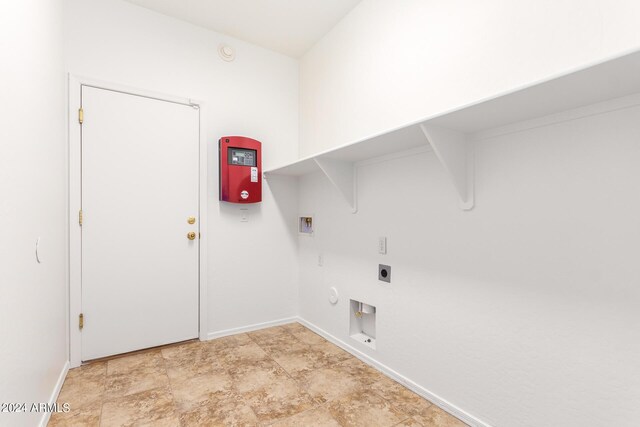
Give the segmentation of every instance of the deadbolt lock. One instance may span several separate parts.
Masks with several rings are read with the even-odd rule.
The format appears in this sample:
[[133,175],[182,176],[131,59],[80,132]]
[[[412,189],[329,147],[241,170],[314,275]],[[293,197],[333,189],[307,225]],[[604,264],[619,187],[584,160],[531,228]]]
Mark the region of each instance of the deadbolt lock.
[[187,234],[187,236],[189,240],[194,240],[196,237],[196,233],[192,231]]
[[196,218],[193,216],[188,217],[188,221],[187,219],[188,224],[194,224],[196,222]]

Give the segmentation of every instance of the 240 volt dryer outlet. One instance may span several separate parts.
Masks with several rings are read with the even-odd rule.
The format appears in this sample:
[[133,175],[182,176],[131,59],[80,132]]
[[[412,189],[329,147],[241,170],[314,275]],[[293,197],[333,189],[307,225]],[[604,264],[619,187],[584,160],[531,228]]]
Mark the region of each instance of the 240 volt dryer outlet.
[[385,265],[379,264],[378,273],[378,279],[385,282],[390,283],[391,277],[391,267],[387,265]]

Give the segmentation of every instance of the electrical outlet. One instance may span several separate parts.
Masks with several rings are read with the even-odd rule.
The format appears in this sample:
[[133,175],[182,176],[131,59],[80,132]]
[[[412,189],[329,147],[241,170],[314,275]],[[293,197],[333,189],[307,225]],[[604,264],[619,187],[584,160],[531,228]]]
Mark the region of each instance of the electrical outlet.
[[241,218],[240,221],[243,222],[248,222],[248,215],[247,217],[248,208],[241,208],[240,210],[241,214]]
[[380,254],[386,254],[387,252],[387,238],[385,237],[379,237],[378,248],[379,255]]
[[379,264],[378,273],[378,279],[385,282],[390,283],[391,275],[391,266]]

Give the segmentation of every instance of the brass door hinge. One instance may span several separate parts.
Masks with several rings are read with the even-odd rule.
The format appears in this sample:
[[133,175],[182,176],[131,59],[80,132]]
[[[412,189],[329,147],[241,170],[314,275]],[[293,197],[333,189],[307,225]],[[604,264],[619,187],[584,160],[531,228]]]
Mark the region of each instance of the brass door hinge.
[[84,317],[83,313],[80,313],[79,316],[79,329],[83,329],[84,325]]
[[84,211],[80,210],[79,211],[78,217],[79,225],[82,226],[83,222],[83,212]]
[[80,124],[82,124],[84,120],[84,113],[83,108],[80,108],[78,111],[78,119]]

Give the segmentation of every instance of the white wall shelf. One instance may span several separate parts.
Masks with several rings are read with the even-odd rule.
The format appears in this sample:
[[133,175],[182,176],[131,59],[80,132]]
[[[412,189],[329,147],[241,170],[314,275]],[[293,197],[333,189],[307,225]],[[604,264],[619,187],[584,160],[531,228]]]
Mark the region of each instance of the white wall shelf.
[[474,182],[473,175],[474,163],[473,148],[469,141],[475,133],[583,107],[640,92],[640,52],[634,52],[561,74],[545,80],[468,105],[434,115],[393,130],[307,157],[265,171],[265,176],[274,175],[300,176],[321,170],[345,199],[353,212],[357,210],[356,162],[387,155],[419,147],[430,146],[445,169],[458,195],[462,209],[469,210],[474,206]]

